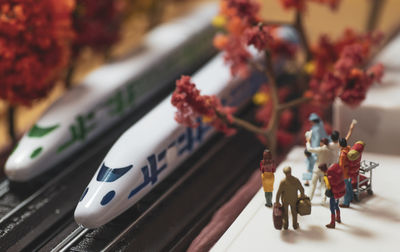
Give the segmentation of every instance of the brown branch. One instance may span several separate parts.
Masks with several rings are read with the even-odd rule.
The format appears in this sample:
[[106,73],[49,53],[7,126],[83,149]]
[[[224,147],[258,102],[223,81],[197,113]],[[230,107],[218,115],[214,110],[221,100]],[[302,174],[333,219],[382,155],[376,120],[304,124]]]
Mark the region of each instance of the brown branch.
[[306,102],[310,101],[312,99],[309,97],[302,97],[295,99],[289,102],[282,104],[279,105],[277,109],[280,111],[293,107]]
[[369,14],[367,20],[366,27],[366,31],[372,31],[376,29],[377,23],[382,13],[382,12],[384,5],[387,1],[385,0],[370,0],[370,7]]
[[247,130],[256,134],[266,135],[267,130],[263,129],[260,127],[254,125],[242,119],[235,117],[233,117],[233,124]]
[[379,44],[379,46],[370,54],[368,58],[362,66],[362,68],[364,68],[368,66],[372,61],[382,50],[384,48],[399,35],[400,31],[400,25],[397,25],[394,27],[387,33],[389,35],[385,36],[385,37],[383,42]]
[[256,134],[264,134],[265,132],[265,130],[260,127],[254,125],[242,119],[232,116],[233,120],[232,124],[227,118],[226,114],[223,113],[219,111],[214,108],[214,110],[216,114],[218,117],[219,118],[225,122],[225,124],[230,125],[234,124],[234,125],[239,127]]
[[301,12],[297,10],[296,14],[295,23],[294,27],[298,30],[299,36],[300,36],[301,44],[306,54],[306,61],[310,61],[312,58],[312,54],[309,45],[308,39],[304,28],[303,17]]
[[292,22],[284,21],[262,21],[261,23],[262,25],[271,26],[279,26],[288,25],[292,26],[293,24]]

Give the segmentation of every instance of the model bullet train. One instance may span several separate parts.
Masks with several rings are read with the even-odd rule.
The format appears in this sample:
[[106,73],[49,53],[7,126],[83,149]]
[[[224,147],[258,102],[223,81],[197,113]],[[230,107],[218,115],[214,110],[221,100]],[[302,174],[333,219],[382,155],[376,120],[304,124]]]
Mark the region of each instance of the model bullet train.
[[[166,177],[195,150],[200,146],[213,134],[214,130],[200,121],[200,126],[196,128],[187,128],[180,125],[174,120],[174,114],[176,110],[171,103],[171,97],[167,97],[164,101],[125,132],[112,147],[106,156],[89,184],[83,193],[75,211],[75,219],[77,223],[89,228],[96,228],[108,222],[129,208],[150,191],[161,181]],[[232,79],[229,68],[224,64],[223,55],[218,55],[194,75],[192,80],[204,94],[216,94],[224,103],[234,106],[240,106],[250,99],[257,90],[263,80],[261,76],[254,74],[250,80]]]
[[215,4],[208,4],[198,9],[186,17],[179,19],[156,28],[149,33],[142,48],[136,55],[123,61],[106,65],[88,75],[81,85],[73,88],[51,106],[30,130],[22,138],[17,147],[7,161],[5,167],[5,172],[9,179],[16,181],[26,181],[41,174],[84,146],[89,141],[112,126],[130,111],[144,102],[154,94],[173,81],[171,78],[199,64],[210,56],[213,51],[211,42],[214,32],[211,22],[212,18],[217,14],[218,9]]

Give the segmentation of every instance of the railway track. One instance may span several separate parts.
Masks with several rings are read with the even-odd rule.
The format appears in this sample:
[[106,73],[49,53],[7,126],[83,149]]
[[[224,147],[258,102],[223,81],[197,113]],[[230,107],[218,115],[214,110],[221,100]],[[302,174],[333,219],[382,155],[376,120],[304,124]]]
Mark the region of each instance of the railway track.
[[[78,159],[70,165],[78,168],[66,169],[49,183],[45,185],[31,195],[4,216],[0,222],[0,251],[113,251],[117,250],[136,251],[150,250],[154,251],[165,250],[171,250],[180,251],[187,247],[195,236],[207,222],[213,212],[227,200],[247,179],[257,164],[263,146],[250,134],[241,132],[232,138],[226,138],[220,135],[214,137],[160,184],[152,192],[123,214],[108,224],[96,229],[90,230],[78,226],[73,220],[73,212],[81,193],[111,144],[112,135],[102,139],[110,145],[93,143],[98,149],[93,148],[91,153],[85,153],[85,159]],[[248,146],[252,146],[250,152]]]
[[[11,182],[4,178],[0,183],[0,251],[20,251],[25,249],[39,241],[43,241],[53,236],[53,230],[59,230],[61,226],[66,226],[65,222],[73,216],[73,211],[79,198],[81,193],[109,149],[122,133],[149,111],[173,90],[175,79],[180,76],[172,76],[169,80],[171,84],[164,88],[141,104],[114,127],[110,130],[89,143],[84,150],[65,160],[54,169],[32,182],[26,183],[17,183]],[[210,52],[210,55],[204,56],[204,61],[191,68],[186,70],[184,74],[192,74],[213,56],[216,52]]]
[[[215,210],[231,197],[234,193],[247,179],[257,166],[258,160],[263,147],[253,136],[247,133],[242,132],[231,138],[225,138],[221,136],[215,137],[181,166],[146,197],[119,217],[103,227],[91,230],[78,226],[73,221],[55,237],[39,247],[29,247],[29,250],[48,251],[167,251],[180,251],[184,250],[207,222]],[[254,146],[250,152],[248,146]]]

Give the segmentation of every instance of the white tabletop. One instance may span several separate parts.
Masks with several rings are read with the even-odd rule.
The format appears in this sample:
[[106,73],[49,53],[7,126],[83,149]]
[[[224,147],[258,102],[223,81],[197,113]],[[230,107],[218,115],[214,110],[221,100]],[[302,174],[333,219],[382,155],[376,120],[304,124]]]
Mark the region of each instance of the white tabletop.
[[[275,231],[272,220],[272,209],[265,207],[264,193],[262,189],[258,192],[239,216],[212,249],[212,251],[310,251],[348,251],[355,250],[364,252],[369,251],[400,251],[400,190],[398,181],[400,177],[400,157],[379,154],[365,153],[363,159],[381,163],[373,172],[372,188],[375,195],[362,195],[360,203],[351,204],[351,209],[341,209],[342,223],[336,225],[336,229],[328,229],[324,226],[330,222],[329,202],[321,205],[321,195],[316,195],[313,200],[312,213],[308,216],[299,216],[300,230],[293,230],[290,213],[289,217],[289,230]],[[293,175],[301,179],[302,173],[306,171],[305,158],[303,153],[304,147],[295,147],[290,153],[287,158],[278,168],[275,175],[274,196],[280,181],[284,176],[282,170],[286,165],[291,165]],[[305,188],[308,195],[309,188]]]

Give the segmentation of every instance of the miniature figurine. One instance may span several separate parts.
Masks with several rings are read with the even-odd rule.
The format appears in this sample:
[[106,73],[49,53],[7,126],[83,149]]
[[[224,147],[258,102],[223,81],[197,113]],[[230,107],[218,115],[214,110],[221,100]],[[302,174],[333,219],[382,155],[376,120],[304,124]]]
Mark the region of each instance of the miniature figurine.
[[341,207],[347,208],[350,207],[350,203],[354,196],[353,189],[353,181],[357,181],[357,177],[359,173],[361,159],[363,150],[364,150],[365,144],[363,141],[357,141],[351,148],[348,152],[346,156],[347,160],[347,169],[348,167],[347,173],[348,171],[347,177],[348,177],[346,181],[346,190],[345,199]]
[[[345,193],[345,185],[343,177],[343,171],[340,166],[336,163],[334,163],[326,170],[326,164],[319,167],[322,171],[326,171],[326,174],[324,178],[326,186],[326,191],[325,195],[330,197],[331,222],[325,226],[328,228],[335,228],[335,221],[341,224],[341,220],[339,204],[339,200]],[[336,216],[334,215],[336,211]]]
[[281,206],[280,199],[281,199],[283,207],[283,225],[284,229],[288,229],[288,213],[289,205],[292,213],[293,228],[296,229],[300,226],[297,221],[297,208],[296,204],[298,199],[298,195],[297,194],[299,190],[301,194],[301,198],[305,198],[304,189],[299,180],[291,174],[291,167],[289,166],[282,169],[286,177],[281,181],[276,195],[276,204],[279,208]]
[[348,166],[348,160],[347,155],[351,147],[347,145],[347,142],[345,138],[341,138],[339,142],[341,149],[339,160],[339,165],[343,172],[344,180],[345,185],[346,189],[344,197],[344,201],[343,204],[340,204],[340,207],[348,208],[350,204],[350,203],[353,199],[353,192],[351,180],[348,174],[349,167]]
[[303,173],[303,180],[307,180],[306,181],[304,184],[305,186],[309,186],[309,180],[311,180],[313,171],[313,160],[311,160],[315,157],[313,157],[311,152],[307,151],[305,148],[304,153],[306,157],[307,173]]
[[359,172],[362,154],[363,150],[364,150],[365,144],[363,141],[357,141],[350,150],[347,155],[349,166],[349,175],[352,180],[356,180]]
[[[308,151],[317,155],[317,159],[316,162],[318,166],[323,165],[323,164],[330,165],[333,158],[332,157],[332,152],[329,147],[329,140],[326,138],[322,138],[320,142],[320,146],[318,147],[314,147],[314,148],[310,146],[310,140],[308,137],[306,144],[307,151]],[[315,191],[318,180],[322,185],[323,178],[324,176],[323,171],[322,173],[320,169],[315,169],[313,173],[312,184],[310,198],[312,201]]]
[[331,138],[331,142],[329,142],[329,149],[331,150],[332,154],[332,159],[331,163],[338,163],[339,161],[340,152],[339,137],[339,132],[335,130],[336,131],[333,131],[330,137]]
[[263,187],[265,194],[266,202],[265,206],[270,207],[272,207],[272,196],[274,181],[274,174],[276,170],[276,166],[271,154],[270,150],[266,149],[265,149],[263,153],[263,158],[260,163],[260,168]]
[[350,178],[348,173],[349,169],[349,161],[347,157],[347,155],[350,150],[350,146],[348,146],[347,142],[351,135],[355,124],[357,123],[357,121],[353,119],[353,120],[349,128],[349,130],[345,138],[341,138],[339,142],[340,148],[341,148],[339,158],[339,165],[343,171],[344,178],[344,182],[346,187],[346,192],[344,198],[344,202],[339,206],[347,209],[350,205],[350,203],[353,199],[353,191],[351,178]]
[[[318,147],[320,146],[320,142],[322,138],[328,138],[328,136],[324,128],[324,125],[322,121],[319,116],[315,113],[311,113],[309,117],[309,121],[311,121],[312,125],[311,130],[310,128],[311,136],[306,136],[306,139],[310,138],[311,147]],[[312,166],[314,167],[317,158],[315,154],[313,154],[314,160],[312,160]]]

